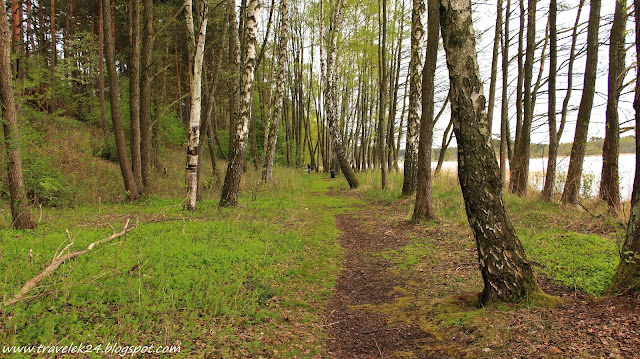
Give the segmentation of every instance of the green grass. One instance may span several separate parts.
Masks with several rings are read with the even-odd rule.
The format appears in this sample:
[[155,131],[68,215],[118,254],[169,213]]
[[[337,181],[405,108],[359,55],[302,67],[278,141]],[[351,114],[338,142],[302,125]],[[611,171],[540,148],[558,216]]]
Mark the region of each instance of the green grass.
[[[540,200],[537,192],[523,198],[505,191],[503,195],[506,208],[529,258],[540,265],[533,268],[536,273],[541,274],[566,287],[598,296],[604,293],[615,271],[619,258],[618,243],[622,234],[621,218],[613,217],[594,200],[584,201],[597,213],[603,215],[603,219],[595,218],[579,209],[570,209],[559,204]],[[433,206],[439,223],[450,228],[445,235],[458,242],[464,236],[469,236],[469,240],[463,243],[465,247],[472,248],[475,244],[467,222],[464,204],[455,175],[444,173],[433,180]],[[380,175],[378,170],[359,175],[362,183],[361,189],[368,199],[383,205],[388,205],[400,199],[400,193],[402,185],[402,173],[388,173],[389,190],[384,191],[380,189]],[[433,250],[428,244],[415,242],[397,251],[396,264],[405,271],[414,268],[416,263],[430,254]],[[403,205],[409,219],[413,208],[413,200]],[[425,229],[438,224],[425,223]]]
[[576,233],[555,228],[550,230],[542,231],[530,235],[524,231],[520,231],[519,236],[530,259],[541,264],[537,271],[551,277],[555,281],[567,287],[579,289],[596,296],[600,295],[604,292],[611,280],[616,269],[619,260],[618,251],[615,241],[597,235]]
[[[318,312],[329,295],[338,271],[340,256],[334,214],[356,203],[325,195],[329,186],[345,186],[318,176],[307,176],[291,170],[277,168],[274,172],[274,184],[255,193],[242,192],[239,208],[218,210],[216,199],[202,201],[195,213],[181,210],[181,198],[154,197],[132,204],[102,204],[99,214],[96,205],[85,204],[71,209],[45,209],[43,224],[33,231],[4,230],[0,235],[0,274],[0,296],[8,297],[48,264],[59,246],[68,243],[64,229],[68,228],[76,250],[111,233],[110,223],[118,230],[127,218],[140,217],[141,225],[125,236],[61,267],[32,293],[41,296],[10,307],[1,321],[0,342],[4,345],[117,342],[123,345],[140,345],[146,343],[181,345],[183,356],[210,354],[217,356],[276,356],[274,350],[286,357],[296,352],[311,354],[323,351],[318,341],[300,341],[295,330],[313,331],[308,335],[318,337],[323,334],[312,324],[320,321]],[[35,261],[31,269],[28,258],[29,250],[33,250]]]

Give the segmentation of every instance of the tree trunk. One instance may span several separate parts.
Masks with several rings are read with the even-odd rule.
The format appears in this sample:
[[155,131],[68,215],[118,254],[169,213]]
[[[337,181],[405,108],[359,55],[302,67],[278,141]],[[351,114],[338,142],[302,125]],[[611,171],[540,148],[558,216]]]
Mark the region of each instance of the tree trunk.
[[438,49],[440,21],[438,5],[438,0],[427,0],[427,7],[428,16],[427,21],[427,44],[425,62],[422,72],[422,111],[420,127],[420,135],[418,147],[418,170],[417,179],[416,200],[413,215],[413,221],[424,220],[429,220],[435,218],[432,203],[432,193],[431,184],[432,180],[431,169],[431,154],[433,138],[434,116],[434,83]]
[[[453,122],[451,118],[444,132],[441,146],[437,164],[434,173],[434,177],[438,175],[441,170],[446,154],[447,149],[452,141],[454,134],[452,130]],[[449,91],[445,100],[434,122],[435,124],[446,108],[447,105],[450,100],[451,93]]]
[[[502,45],[502,87],[500,140],[500,172],[501,184],[504,189],[507,179],[507,164],[509,149],[508,143],[509,137],[509,118],[508,109],[509,105],[508,92],[509,48],[510,41],[509,26],[511,7],[511,0],[507,0],[506,11],[506,17],[504,23],[504,33]],[[498,7],[500,14],[499,16],[502,20],[502,6]]]
[[140,0],[131,0],[130,35],[130,44],[131,48],[129,62],[129,84],[130,106],[131,138],[130,137],[131,157],[132,167],[137,186],[141,192],[143,188],[141,171],[140,136],[140,65],[141,51],[140,28]]
[[51,42],[49,76],[50,74],[49,82],[50,92],[49,113],[54,114],[56,111],[55,80],[55,68],[57,56],[56,43],[56,36],[55,13],[55,0],[51,0],[50,22]]
[[444,133],[436,167],[434,172],[434,176],[438,176],[441,171],[442,166],[445,158],[447,149],[451,142],[453,138],[454,133],[452,131],[453,122],[449,120],[449,123],[446,128]]
[[388,77],[387,72],[386,46],[387,22],[387,13],[386,8],[387,0],[379,0],[378,3],[382,2],[381,11],[379,22],[379,27],[381,34],[381,38],[378,51],[379,51],[379,104],[378,115],[377,138],[377,151],[381,173],[381,188],[386,189],[387,180],[386,179],[386,169],[387,164],[386,153],[386,144],[385,117],[387,97],[387,81]]
[[100,106],[103,135],[107,136],[109,131],[106,111],[105,98],[104,69],[104,38],[103,27],[104,25],[102,5],[101,4],[102,0],[100,0],[99,10],[98,31],[98,87]]
[[[542,199],[549,201],[552,197],[555,178],[555,161],[551,164],[551,157],[557,158],[557,142],[556,105],[556,87],[557,65],[557,0],[550,0],[549,20],[550,52],[549,87],[548,115],[549,131],[549,160],[547,168],[547,174],[545,180],[545,185],[541,194]],[[548,176],[550,171],[553,177]],[[550,168],[552,165],[554,168]]]
[[459,148],[458,153],[458,173],[468,219],[476,238],[480,267],[484,283],[484,289],[480,297],[480,306],[494,299],[505,301],[515,301],[540,292],[531,268],[520,242],[504,208],[498,168],[495,154],[490,145],[482,84],[475,49],[475,41],[471,15],[471,5],[469,0],[440,0],[440,17],[444,48],[446,55],[451,87],[451,115],[454,122],[454,129]]
[[217,180],[216,184],[219,186],[221,182],[221,177],[217,167],[216,142],[219,147],[219,142],[217,138],[217,130],[216,99],[218,86],[219,82],[218,81],[222,60],[222,56],[226,41],[230,20],[228,10],[227,12],[226,21],[223,27],[218,50],[214,53],[213,70],[213,76],[209,98],[207,102],[208,106],[204,120],[205,120],[210,158],[212,166],[212,174]]
[[416,191],[418,150],[419,121],[421,116],[420,107],[422,92],[422,51],[424,39],[424,22],[425,5],[424,0],[413,0],[411,39],[411,57],[409,67],[410,76],[409,103],[404,168],[404,174],[402,194],[406,197]]
[[118,158],[125,186],[130,202],[139,196],[139,192],[132,169],[129,162],[120,109],[118,74],[116,70],[115,47],[114,38],[112,29],[111,5],[110,0],[103,0],[104,28],[104,37],[106,48],[105,52],[109,79],[110,91],[110,105]]
[[[515,192],[516,181],[514,180],[517,175],[521,163],[518,157],[518,150],[523,119],[523,95],[524,67],[523,63],[524,53],[523,45],[524,43],[525,15],[524,0],[519,0],[519,6],[520,12],[519,21],[518,43],[517,64],[518,72],[516,94],[516,129],[515,138],[513,142],[513,146],[512,155],[509,161],[511,166],[510,171],[510,191]],[[506,36],[510,36],[508,33]]]
[[22,175],[22,168],[18,122],[12,82],[11,53],[11,31],[9,26],[5,2],[3,0],[0,4],[0,99],[2,107],[2,122],[4,135],[8,176],[12,221],[12,226],[17,229],[32,229],[37,226],[31,219],[28,207],[28,201],[25,190]]
[[153,50],[155,37],[153,33],[153,0],[144,0],[144,13],[143,44],[140,85],[140,153],[141,177],[142,183],[145,188],[151,185],[150,171],[151,167],[152,151],[152,127],[151,108],[153,73],[152,75]]
[[492,135],[494,106],[497,80],[498,51],[499,51],[500,36],[502,25],[502,0],[497,0],[497,12],[493,46],[492,59],[489,95],[487,116],[488,120],[489,134]]
[[229,26],[229,58],[231,67],[230,71],[231,75],[228,80],[230,89],[229,106],[229,120],[228,127],[229,131],[228,138],[230,151],[232,149],[235,136],[233,132],[235,128],[235,123],[239,118],[238,102],[241,90],[239,84],[241,80],[240,75],[240,42],[238,24],[235,8],[235,1],[227,0],[227,11],[230,19]]
[[576,128],[571,154],[568,172],[562,197],[562,204],[577,204],[579,197],[579,191],[581,184],[581,177],[590,117],[595,93],[595,84],[597,72],[598,52],[598,33],[600,17],[601,0],[592,0],[588,26],[587,45],[587,56],[585,73],[584,78],[584,88],[578,113]]
[[[637,292],[640,288],[640,176],[640,156],[636,156],[635,173],[631,203],[631,211],[624,243],[622,248],[620,261],[615,275],[609,288],[610,291],[617,292],[632,290]],[[636,137],[635,135],[636,154],[640,153],[640,133],[638,133],[638,126],[640,126],[640,73],[636,65],[636,81],[634,102]],[[640,64],[640,0],[634,0],[635,30],[636,64]]]
[[256,14],[256,10],[258,6],[258,0],[250,0],[247,6],[245,27],[246,41],[242,58],[244,59],[242,77],[240,85],[241,91],[239,99],[240,118],[235,122],[235,128],[230,129],[234,134],[234,139],[231,148],[229,161],[219,204],[221,207],[237,205],[241,177],[243,172],[247,143],[248,127],[251,114],[251,96],[254,80],[256,57],[256,37],[257,31]]
[[[573,67],[575,59],[575,52],[577,41],[577,31],[581,13],[585,0],[580,0],[572,35],[572,39],[567,74],[567,90],[561,111],[561,120],[560,125],[555,135],[550,135],[548,162],[545,183],[542,193],[542,198],[550,200],[553,195],[553,191],[555,186],[556,170],[559,142],[563,133],[566,122],[569,101],[572,93],[573,75]],[[557,36],[557,32],[551,31],[551,36]],[[555,119],[550,117],[550,127]],[[553,49],[550,54],[552,58],[555,57]]]
[[619,210],[621,205],[618,172],[619,143],[620,129],[618,110],[619,97],[623,86],[625,70],[625,58],[626,54],[625,47],[626,22],[627,18],[626,0],[617,0],[610,40],[609,58],[608,97],[606,111],[606,133],[603,148],[603,165],[601,178],[599,195],[600,199],[606,202],[611,209],[615,210]]
[[536,0],[528,0],[527,41],[524,68],[524,106],[523,119],[517,143],[515,158],[516,164],[514,164],[512,174],[511,181],[513,181],[513,191],[520,196],[526,195],[528,188],[529,165],[530,151],[530,133],[533,120],[533,114],[534,108],[532,98],[532,75],[536,45],[535,33],[536,11]]
[[345,4],[343,0],[338,0],[330,20],[329,39],[327,46],[326,73],[324,80],[325,84],[324,89],[325,104],[327,121],[331,140],[331,148],[337,159],[341,170],[349,184],[350,188],[354,189],[359,186],[359,182],[345,155],[343,143],[339,127],[339,116],[337,86],[337,38],[342,21]]
[[[199,142],[202,100],[202,72],[208,17],[208,2],[204,1],[200,6],[193,6],[193,0],[186,0],[185,10],[188,39],[190,47],[189,56],[191,59],[190,63],[194,67],[191,69],[190,96],[190,110],[188,134],[187,155],[187,167],[185,173],[187,189],[187,196],[185,208],[192,211],[196,208],[197,194],[198,150]],[[198,20],[198,33],[195,32],[195,21]]]
[[262,174],[262,183],[269,182],[272,178],[272,170],[276,147],[278,132],[282,115],[282,105],[284,93],[284,83],[286,60],[286,55],[288,31],[288,0],[281,0],[280,7],[280,16],[281,20],[280,29],[279,41],[277,50],[278,62],[276,70],[276,91],[274,103],[273,116],[270,127],[268,130],[269,133],[266,148],[265,146]]
[[12,72],[19,75],[20,70],[21,46],[21,30],[22,26],[21,11],[21,3],[17,0],[11,0],[11,16],[12,20],[11,33],[11,37],[12,53],[17,54],[17,59],[12,62]]

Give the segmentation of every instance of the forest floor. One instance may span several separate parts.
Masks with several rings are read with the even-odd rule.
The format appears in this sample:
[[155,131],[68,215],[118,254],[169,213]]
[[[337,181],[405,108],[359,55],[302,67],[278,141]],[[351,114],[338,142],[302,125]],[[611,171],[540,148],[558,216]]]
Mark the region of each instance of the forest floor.
[[[219,187],[214,178],[206,178],[197,211],[183,211],[183,149],[168,150],[162,159],[168,174],[156,173],[153,193],[130,204],[122,200],[118,165],[93,156],[89,138],[69,125],[48,128],[47,139],[72,139],[71,145],[49,146],[63,149],[53,157],[63,159],[61,167],[37,162],[34,168],[59,170],[55,178],[74,190],[75,200],[42,207],[37,230],[19,231],[8,229],[9,205],[0,206],[0,299],[11,298],[25,282],[43,270],[62,249],[77,250],[119,229],[127,219],[141,224],[122,238],[64,265],[38,285],[23,302],[0,310],[0,345],[63,345],[69,343],[135,345],[179,345],[182,351],[175,357],[236,358],[606,358],[633,358],[640,350],[640,300],[634,296],[601,297],[616,267],[625,216],[611,216],[596,200],[583,202],[597,218],[581,210],[569,210],[555,203],[542,202],[534,196],[521,198],[505,193],[505,204],[544,291],[565,300],[556,307],[529,301],[516,304],[495,304],[478,310],[473,303],[483,284],[477,266],[475,243],[466,219],[459,186],[451,174],[434,179],[434,207],[438,220],[422,223],[409,222],[413,198],[401,198],[402,173],[390,173],[388,189],[379,190],[379,174],[373,171],[359,173],[361,188],[350,191],[343,178],[334,179],[290,168],[276,167],[271,185],[259,186],[259,173],[250,168],[244,177],[238,208],[218,209]],[[82,151],[69,150],[77,143]]]
[[[357,197],[367,204],[336,216],[338,228],[342,231],[339,241],[344,250],[342,268],[332,296],[326,308],[323,326],[328,333],[327,351],[330,358],[637,358],[640,351],[640,297],[629,295],[597,298],[578,289],[561,285],[544,274],[538,274],[539,283],[545,292],[562,299],[559,305],[536,302],[493,305],[480,309],[475,306],[476,293],[480,292],[482,283],[477,266],[473,237],[463,222],[444,218],[427,223],[415,224],[408,221],[407,208],[411,200],[377,201],[364,193],[332,188],[328,195],[342,198]],[[607,224],[589,226],[582,223],[587,232],[607,232]],[[567,230],[579,224],[575,221],[566,221]],[[549,267],[551,263],[536,263],[536,267]],[[515,218],[516,226],[522,226],[521,220]]]

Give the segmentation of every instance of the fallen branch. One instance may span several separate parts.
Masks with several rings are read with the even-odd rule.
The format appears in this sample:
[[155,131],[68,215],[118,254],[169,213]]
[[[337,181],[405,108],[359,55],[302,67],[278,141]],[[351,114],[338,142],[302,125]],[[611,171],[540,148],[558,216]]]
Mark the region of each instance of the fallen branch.
[[580,202],[578,200],[578,205],[582,208],[590,215],[594,218],[599,219],[605,218],[600,214],[598,215],[595,215],[586,207]]
[[73,243],[66,246],[60,254],[56,253],[51,263],[40,273],[25,283],[17,294],[3,303],[5,307],[15,304],[25,299],[25,295],[37,286],[40,282],[58,269],[61,265],[67,261],[81,256],[94,249],[94,247],[111,241],[124,235],[137,226],[137,222],[135,226],[129,227],[129,220],[128,218],[122,230],[120,233],[114,233],[110,236],[94,242],[88,245],[86,249],[79,251],[71,252],[65,255],[62,255]]

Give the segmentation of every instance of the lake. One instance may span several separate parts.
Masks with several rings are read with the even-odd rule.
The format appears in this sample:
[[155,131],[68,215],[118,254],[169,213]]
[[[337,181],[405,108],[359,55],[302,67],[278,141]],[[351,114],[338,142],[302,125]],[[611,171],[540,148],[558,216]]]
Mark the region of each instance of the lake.
[[[597,195],[601,176],[602,166],[602,156],[589,156],[585,158],[583,165],[583,183],[587,183],[581,187],[581,195],[586,196],[593,197]],[[623,200],[630,200],[633,184],[635,172],[635,154],[623,154],[619,156],[619,170],[620,192]],[[545,175],[548,159],[546,158],[535,158],[530,160],[529,164],[530,172],[529,180],[531,185],[536,189],[541,190],[544,184],[544,173]],[[563,191],[564,180],[569,165],[570,157],[558,157],[557,170],[556,193]],[[455,172],[457,169],[457,161],[445,161],[441,170]],[[432,167],[434,170],[438,162],[432,162]]]

